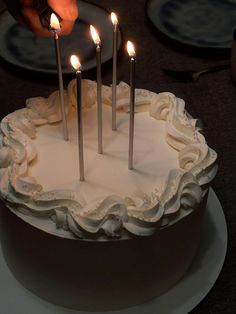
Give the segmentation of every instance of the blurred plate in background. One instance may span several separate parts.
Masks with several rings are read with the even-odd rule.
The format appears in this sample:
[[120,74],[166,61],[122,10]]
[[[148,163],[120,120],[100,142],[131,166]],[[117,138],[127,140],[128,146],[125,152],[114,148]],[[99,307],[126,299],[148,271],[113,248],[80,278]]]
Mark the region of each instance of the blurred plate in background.
[[168,37],[180,43],[195,47],[204,48],[211,48],[226,49],[231,48],[233,30],[236,25],[236,0],[148,0],[146,4],[146,12],[148,17],[154,26],[162,33]]

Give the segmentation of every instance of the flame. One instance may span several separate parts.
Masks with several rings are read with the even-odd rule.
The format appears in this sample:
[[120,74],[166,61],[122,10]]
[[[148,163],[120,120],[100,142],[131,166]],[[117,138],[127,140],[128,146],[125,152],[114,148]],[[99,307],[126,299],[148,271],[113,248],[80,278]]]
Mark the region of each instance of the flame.
[[117,15],[113,12],[111,14],[111,20],[113,24],[113,25],[117,25],[118,23]]
[[100,45],[101,41],[99,36],[96,30],[93,26],[94,25],[90,25],[90,29],[91,35],[93,40],[96,45]]
[[131,41],[127,41],[127,50],[130,57],[135,57],[136,54],[134,46],[132,42]]
[[81,64],[78,57],[75,55],[71,55],[70,60],[72,67],[77,71],[81,69]]
[[52,13],[50,19],[50,26],[53,30],[58,31],[60,30],[60,25],[59,21],[57,17],[54,13]]

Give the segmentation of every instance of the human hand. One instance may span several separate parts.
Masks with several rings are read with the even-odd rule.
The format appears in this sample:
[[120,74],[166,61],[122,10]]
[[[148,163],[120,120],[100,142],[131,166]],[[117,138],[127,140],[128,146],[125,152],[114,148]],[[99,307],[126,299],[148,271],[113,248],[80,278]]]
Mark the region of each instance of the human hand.
[[[43,1],[41,0],[37,1],[33,0],[5,0],[8,9],[13,16],[22,24],[28,27],[31,31],[40,36],[52,36],[52,34],[49,30],[42,26],[41,22],[39,18],[39,13],[37,3]],[[60,35],[66,35],[70,33],[73,28],[75,20],[78,16],[78,11],[77,0],[48,0],[43,2],[47,2],[52,9],[56,13],[61,17],[61,30]]]

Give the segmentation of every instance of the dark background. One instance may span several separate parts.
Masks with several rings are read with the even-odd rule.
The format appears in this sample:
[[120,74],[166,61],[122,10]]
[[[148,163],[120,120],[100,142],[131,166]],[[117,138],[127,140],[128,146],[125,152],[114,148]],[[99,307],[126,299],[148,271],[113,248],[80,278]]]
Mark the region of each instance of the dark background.
[[[236,187],[236,129],[235,125],[236,119],[236,87],[231,80],[230,69],[203,76],[195,83],[184,83],[176,82],[161,71],[163,67],[182,69],[200,69],[229,59],[231,51],[224,51],[220,53],[213,51],[192,50],[185,47],[179,47],[174,43],[167,40],[155,31],[146,18],[144,8],[145,0],[128,1],[124,0],[87,1],[98,4],[110,11],[118,13],[124,43],[129,39],[135,43],[137,48],[137,63],[136,84],[137,88],[144,88],[156,92],[168,91],[185,100],[187,110],[193,117],[200,118],[204,125],[204,133],[209,145],[218,153],[219,169],[217,176],[212,186],[222,205],[228,226],[228,251],[223,269],[215,285],[207,296],[191,313],[198,314],[202,313],[227,314],[236,313],[236,258],[235,254],[236,228],[235,209]],[[56,77],[52,75],[40,75],[27,72],[0,63],[0,119],[8,113],[24,106],[26,98],[33,96],[47,96],[58,87]],[[118,64],[118,81],[122,80],[129,83],[129,61],[123,45],[120,50]],[[104,84],[111,84],[111,61],[102,67]],[[83,74],[84,78],[95,79],[95,70]],[[65,86],[73,77],[69,75],[64,78]]]

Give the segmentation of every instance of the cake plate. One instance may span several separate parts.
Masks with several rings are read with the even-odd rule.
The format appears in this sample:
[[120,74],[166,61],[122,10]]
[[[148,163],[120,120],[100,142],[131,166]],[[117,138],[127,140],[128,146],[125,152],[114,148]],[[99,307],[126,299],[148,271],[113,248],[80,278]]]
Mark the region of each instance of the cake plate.
[[[227,248],[227,227],[223,211],[220,203],[214,191],[210,189],[206,213],[203,224],[202,237],[200,241],[200,246],[195,257],[194,261],[185,275],[175,286],[162,295],[149,302],[122,310],[106,312],[104,313],[123,314],[137,314],[142,313],[151,314],[156,313],[161,309],[161,314],[182,314],[189,313],[207,294],[213,286],[223,266]],[[1,314],[19,314],[23,313],[46,314],[88,314],[88,312],[67,309],[50,303],[41,299],[24,288],[13,276],[9,270],[5,262],[0,245],[0,310]],[[93,312],[93,314],[103,313],[105,312]]]

